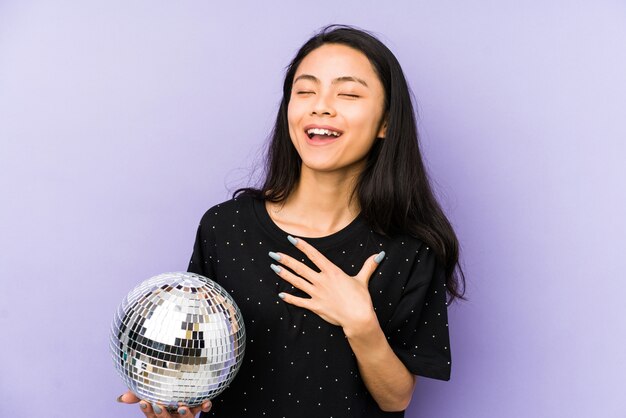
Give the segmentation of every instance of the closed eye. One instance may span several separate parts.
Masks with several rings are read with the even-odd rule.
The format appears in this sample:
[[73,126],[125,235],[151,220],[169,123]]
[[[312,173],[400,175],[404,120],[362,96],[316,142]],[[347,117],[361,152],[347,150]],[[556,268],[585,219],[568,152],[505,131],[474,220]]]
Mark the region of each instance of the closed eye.
[[296,94],[300,94],[298,95],[305,94],[313,94],[313,92],[311,91],[297,91]]
[[344,96],[354,98],[359,98],[360,96],[355,94],[351,94],[343,93],[341,94],[340,95],[340,96]]

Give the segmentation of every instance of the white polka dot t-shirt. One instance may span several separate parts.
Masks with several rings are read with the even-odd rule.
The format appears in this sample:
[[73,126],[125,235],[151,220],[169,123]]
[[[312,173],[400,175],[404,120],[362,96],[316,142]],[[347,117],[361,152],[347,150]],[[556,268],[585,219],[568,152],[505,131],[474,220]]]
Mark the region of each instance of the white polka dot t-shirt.
[[[287,304],[277,296],[280,292],[309,297],[275,274],[269,266],[274,262],[268,255],[269,251],[282,252],[298,259],[315,268],[306,256],[288,242],[286,233],[271,220],[263,202],[245,194],[208,209],[201,220],[188,270],[203,275],[217,282],[231,294],[242,312],[247,334],[246,350],[242,365],[231,386],[213,400],[213,410],[201,417],[237,418],[242,417],[300,418],[343,417],[403,417],[403,412],[390,413],[380,410],[361,380],[355,358],[341,328],[328,323],[310,311]],[[421,241],[408,236],[386,237],[374,233],[359,215],[353,222],[337,233],[321,238],[303,238],[349,275],[356,275],[367,258],[383,250],[387,255],[370,279],[369,290],[378,319],[392,349],[409,370],[414,374],[448,381],[450,374],[450,354],[444,273],[431,249]]]

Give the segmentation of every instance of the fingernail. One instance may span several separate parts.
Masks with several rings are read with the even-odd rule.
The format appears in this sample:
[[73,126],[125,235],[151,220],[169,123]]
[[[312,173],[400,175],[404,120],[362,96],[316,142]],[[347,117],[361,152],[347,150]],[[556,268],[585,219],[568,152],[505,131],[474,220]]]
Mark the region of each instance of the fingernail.
[[180,415],[185,415],[187,411],[183,408],[179,408],[177,411]]
[[279,273],[280,273],[282,269],[280,269],[282,268],[276,265],[272,264],[270,266],[273,271],[278,274]]
[[385,256],[385,251],[381,251],[374,259],[374,260],[378,265],[382,261]]
[[122,403],[123,403],[122,399],[124,395],[124,394],[121,395],[116,398],[116,400],[117,402]]
[[285,293],[282,292],[278,294],[279,298],[284,299],[285,299]]
[[140,407],[141,409],[145,409],[147,408],[147,404],[144,402],[140,402]]
[[153,404],[153,409],[156,414],[160,414],[162,411],[161,407],[157,404]]
[[288,240],[291,244],[296,245],[298,242],[299,241],[295,238],[289,235],[288,236],[287,238]]
[[274,252],[270,251],[268,254],[270,257],[277,261],[280,261],[280,255]]

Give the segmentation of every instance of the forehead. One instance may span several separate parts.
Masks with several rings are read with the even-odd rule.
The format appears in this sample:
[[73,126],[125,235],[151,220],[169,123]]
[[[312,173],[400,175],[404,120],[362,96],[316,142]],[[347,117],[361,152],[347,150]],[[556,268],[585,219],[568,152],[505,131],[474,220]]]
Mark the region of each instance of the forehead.
[[365,80],[368,84],[380,82],[376,73],[368,58],[363,53],[358,50],[342,44],[324,44],[311,52],[302,60],[297,69],[294,76],[294,80],[301,74],[309,74],[314,76],[322,81],[330,80],[340,77],[356,77]]

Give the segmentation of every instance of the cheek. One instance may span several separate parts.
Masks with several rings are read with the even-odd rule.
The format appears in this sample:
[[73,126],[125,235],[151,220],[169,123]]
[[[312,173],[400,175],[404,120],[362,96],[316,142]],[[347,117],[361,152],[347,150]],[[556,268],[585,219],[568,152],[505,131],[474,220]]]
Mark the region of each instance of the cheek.
[[306,105],[301,100],[293,99],[289,101],[288,108],[287,107],[288,119],[291,120],[295,120],[301,117],[302,115],[305,111],[305,107]]
[[288,105],[287,112],[287,118],[290,130],[296,129],[299,123],[301,126],[302,118],[307,115],[307,104],[301,102],[297,100],[291,100]]
[[301,112],[300,106],[292,100],[291,100],[289,104],[288,103],[287,114],[287,118],[290,125],[290,126],[294,123],[296,123],[300,116]]
[[378,129],[378,121],[381,119],[380,110],[369,107],[358,109],[352,109],[349,115],[347,114],[346,120],[350,120],[350,128],[357,130],[363,135],[368,137],[372,135],[376,136]]
[[287,115],[289,132],[291,141],[295,143],[296,136],[295,138],[298,122],[298,112],[295,105],[294,107],[291,103],[288,106]]

